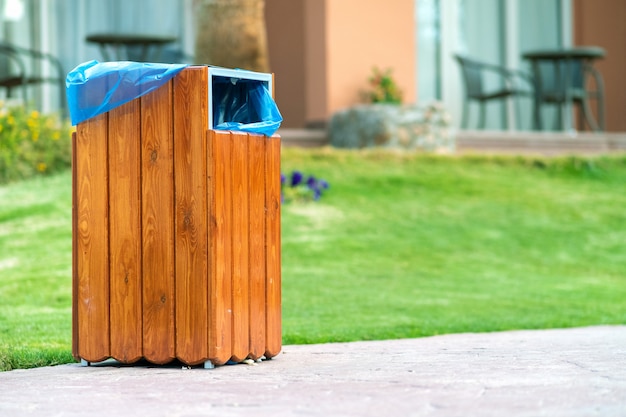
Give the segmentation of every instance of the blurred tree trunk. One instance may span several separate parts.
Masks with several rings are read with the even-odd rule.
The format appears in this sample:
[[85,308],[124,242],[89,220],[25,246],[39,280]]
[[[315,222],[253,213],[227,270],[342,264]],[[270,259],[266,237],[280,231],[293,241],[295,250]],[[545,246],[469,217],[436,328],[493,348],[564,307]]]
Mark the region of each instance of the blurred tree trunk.
[[264,13],[265,4],[264,0],[196,0],[194,9],[196,30],[195,63],[205,64],[264,72],[269,72],[269,64],[266,31]]

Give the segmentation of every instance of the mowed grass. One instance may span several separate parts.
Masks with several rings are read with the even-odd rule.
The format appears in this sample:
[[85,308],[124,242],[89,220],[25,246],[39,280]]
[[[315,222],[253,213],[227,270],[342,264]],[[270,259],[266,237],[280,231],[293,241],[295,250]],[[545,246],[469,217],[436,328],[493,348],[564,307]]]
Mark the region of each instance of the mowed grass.
[[[283,338],[285,344],[415,337],[446,333],[582,326],[596,324],[626,324],[626,156],[591,158],[454,157],[372,151],[356,151],[287,149],[283,151],[283,173],[296,169],[325,179],[332,185],[317,203],[284,205],[282,210]],[[71,361],[71,177],[68,173],[0,186],[0,370]]]
[[71,193],[71,174],[67,172],[49,177],[33,179],[0,186],[0,370],[68,362],[73,361],[71,354]]
[[284,342],[302,343],[425,336],[446,333],[565,327],[626,322],[626,158],[582,159],[578,158],[548,159],[506,157],[445,157],[322,150],[286,152],[282,168],[287,172],[297,168],[329,180],[332,187],[317,205],[283,207]]

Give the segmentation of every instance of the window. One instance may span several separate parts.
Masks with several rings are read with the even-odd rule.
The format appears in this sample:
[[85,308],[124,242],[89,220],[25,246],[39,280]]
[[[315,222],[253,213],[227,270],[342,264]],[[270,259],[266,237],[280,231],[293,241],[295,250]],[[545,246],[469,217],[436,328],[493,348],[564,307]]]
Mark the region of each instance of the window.
[[[522,61],[521,54],[527,50],[571,45],[571,0],[416,0],[417,74],[418,99],[421,103],[440,99],[451,113],[457,125],[460,121],[463,96],[463,87],[459,68],[452,56],[456,53],[463,53],[483,61],[518,69],[528,69],[527,63]],[[502,129],[505,112],[513,111],[503,103],[493,103],[488,108],[487,129]],[[530,129],[530,102],[522,104],[521,129]],[[499,82],[495,80],[486,80],[487,84]]]

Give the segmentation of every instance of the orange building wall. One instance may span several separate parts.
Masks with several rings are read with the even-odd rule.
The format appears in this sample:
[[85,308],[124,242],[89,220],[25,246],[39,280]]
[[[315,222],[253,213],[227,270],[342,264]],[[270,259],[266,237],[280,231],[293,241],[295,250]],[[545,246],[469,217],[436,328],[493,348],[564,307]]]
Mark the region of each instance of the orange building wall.
[[382,69],[391,68],[394,76],[404,93],[405,102],[414,102],[416,93],[414,0],[266,0],[266,18],[271,71],[275,73],[276,100],[284,118],[283,127],[302,127],[326,122],[335,111],[359,103],[360,92],[367,87],[367,80],[375,65]]
[[574,14],[574,44],[579,45],[594,45],[603,47],[607,54],[605,59],[597,61],[595,65],[603,77],[605,86],[606,130],[626,132],[626,23],[626,0],[573,0]]
[[305,82],[306,77],[304,20],[305,16],[304,3],[300,1],[290,0],[266,0],[266,7],[265,12],[268,42],[270,69],[275,75],[275,99],[284,120],[282,125],[286,127],[303,127],[306,122],[306,86]]
[[382,69],[391,68],[394,76],[404,94],[404,102],[415,102],[416,83],[415,60],[416,49],[415,38],[414,0],[327,0],[327,42],[328,92],[328,114],[340,109],[353,105],[360,100],[359,92],[367,87],[367,79],[371,75],[373,67],[377,66]]
[[326,25],[326,2],[319,0],[305,0],[305,57],[306,69],[305,67],[306,81],[305,90],[306,112],[305,116],[308,124],[317,124],[325,122],[327,115],[327,105],[328,97],[331,93],[328,87],[327,46],[328,45]]

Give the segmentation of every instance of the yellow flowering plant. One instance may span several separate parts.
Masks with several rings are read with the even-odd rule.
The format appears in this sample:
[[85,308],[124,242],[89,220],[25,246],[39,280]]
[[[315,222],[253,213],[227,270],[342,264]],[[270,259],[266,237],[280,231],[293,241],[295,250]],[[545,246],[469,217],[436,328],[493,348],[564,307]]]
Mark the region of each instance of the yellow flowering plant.
[[35,175],[53,173],[70,167],[71,161],[71,135],[72,129],[69,123],[54,115],[44,115],[36,111],[27,110],[24,106],[8,106],[0,100],[0,183],[28,178]]

